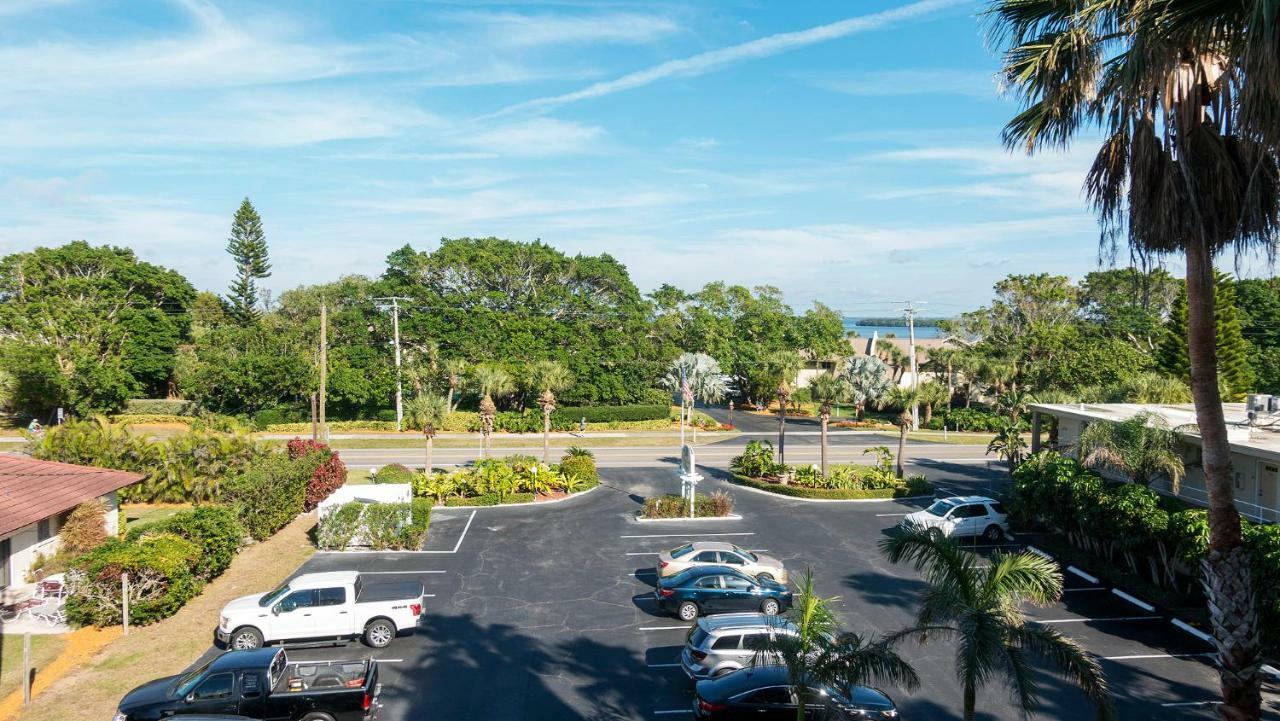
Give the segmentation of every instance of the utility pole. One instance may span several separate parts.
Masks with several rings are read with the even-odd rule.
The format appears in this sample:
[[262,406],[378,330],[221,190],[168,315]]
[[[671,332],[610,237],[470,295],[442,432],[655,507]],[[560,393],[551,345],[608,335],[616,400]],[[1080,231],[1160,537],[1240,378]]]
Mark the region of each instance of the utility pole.
[[326,421],[326,397],[327,375],[327,303],[322,301],[321,305],[320,328],[320,378],[319,401],[319,423],[322,442],[327,444],[329,440],[329,434]]
[[[909,329],[909,349],[913,391],[918,390],[918,375],[914,328],[914,320],[917,310],[913,302],[909,300],[904,302],[906,306],[905,313]],[[912,406],[912,430],[919,430],[919,414],[918,401]]]
[[402,387],[401,352],[398,318],[398,302],[402,300],[407,301],[412,299],[405,297],[386,297],[384,298],[374,298],[375,301],[390,302],[393,314],[393,337],[396,374],[396,391],[395,400],[397,432],[402,431],[403,410],[402,405]]

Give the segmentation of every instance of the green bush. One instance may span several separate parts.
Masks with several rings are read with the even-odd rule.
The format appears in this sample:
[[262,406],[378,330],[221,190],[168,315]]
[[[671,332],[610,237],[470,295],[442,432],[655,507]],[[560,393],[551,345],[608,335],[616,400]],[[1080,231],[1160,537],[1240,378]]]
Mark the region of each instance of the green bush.
[[401,549],[413,550],[420,549],[426,539],[429,525],[432,501],[425,498],[414,498],[410,504],[410,522],[402,531]]
[[70,591],[65,608],[68,620],[72,625],[105,627],[120,624],[122,616],[121,576],[126,572],[130,579],[130,624],[145,625],[171,616],[202,589],[202,581],[191,571],[201,560],[201,551],[197,544],[170,534],[160,534],[129,542],[114,540],[72,561],[67,577]]
[[126,538],[130,541],[167,534],[185,539],[195,544],[200,549],[200,563],[195,573],[206,581],[220,575],[229,567],[247,532],[237,517],[234,509],[226,506],[210,506],[206,505],[178,513],[170,517],[129,531]]
[[934,415],[924,427],[933,430],[941,430],[944,426],[950,430],[977,432],[995,432],[999,430],[1002,424],[1008,421],[1008,417],[1002,413],[974,408],[944,409],[941,413]]
[[284,424],[299,424],[309,427],[310,410],[299,407],[279,406],[260,410],[253,415],[253,426],[259,430],[265,430],[273,426]]
[[348,547],[360,528],[361,517],[366,505],[359,501],[351,501],[328,513],[321,518],[317,526],[316,535],[317,546],[322,549],[329,550],[341,550]]
[[372,550],[399,550],[405,538],[403,530],[412,523],[410,503],[375,503],[366,506],[360,520],[360,527],[366,541]]
[[743,453],[730,460],[730,468],[733,473],[753,478],[761,478],[774,473],[779,465],[775,461],[773,445],[768,441],[751,440],[746,444]]
[[674,400],[673,393],[667,390],[656,388],[647,388],[642,390],[637,401],[638,405],[663,406],[671,406]]
[[504,497],[497,494],[485,494],[477,496],[460,498],[456,497],[446,499],[444,505],[449,507],[464,506],[491,506],[503,504],[532,502],[535,494],[526,492],[515,492]]
[[896,498],[931,494],[933,486],[921,477],[912,485],[911,483],[899,485],[891,489],[876,489],[810,488],[789,484],[783,484],[749,477],[735,473],[732,478],[735,483],[760,490],[786,496],[809,499],[846,500]]
[[[682,496],[671,494],[646,498],[640,514],[642,518],[682,518],[688,516],[688,500]],[[712,493],[695,496],[694,511],[696,517],[724,517],[732,514],[734,503],[731,495],[723,491],[717,491]]]
[[125,402],[125,406],[119,415],[149,415],[172,416],[184,416],[188,417],[197,415],[200,411],[199,405],[194,401],[175,399],[130,399]]
[[[396,425],[394,421],[364,420],[353,420],[349,421],[330,421],[326,424],[330,431],[396,431]],[[283,423],[273,424],[261,429],[273,433],[311,433],[311,425],[309,421],[305,422]]]
[[268,538],[303,512],[307,485],[313,469],[304,462],[291,460],[283,454],[277,453],[256,462],[224,483],[224,500],[235,508],[242,523],[252,538],[259,541]]
[[561,460],[559,468],[560,475],[567,477],[573,476],[593,486],[599,482],[598,470],[594,458],[590,455],[576,455],[566,454]]
[[401,464],[390,464],[379,469],[372,479],[375,484],[397,484],[412,483],[415,475],[413,471],[407,467]]
[[584,416],[587,423],[605,423],[619,421],[637,421],[666,420],[670,414],[670,402],[651,405],[598,406],[556,408],[552,415],[553,423],[562,428],[569,427],[576,428],[580,421]]

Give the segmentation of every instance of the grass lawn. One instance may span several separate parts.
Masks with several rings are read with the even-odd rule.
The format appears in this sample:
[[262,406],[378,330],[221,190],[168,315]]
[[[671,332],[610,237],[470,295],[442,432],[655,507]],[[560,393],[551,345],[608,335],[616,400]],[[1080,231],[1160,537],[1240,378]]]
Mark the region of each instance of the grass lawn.
[[316,522],[310,513],[297,519],[269,540],[252,545],[239,554],[225,573],[206,586],[204,592],[172,617],[152,625],[132,629],[130,635],[114,640],[88,662],[57,681],[16,717],[20,721],[47,721],[53,719],[111,719],[120,699],[129,690],[147,681],[181,672],[209,647],[214,626],[223,605],[233,598],[273,588],[315,552],[307,534]]
[[138,527],[166,519],[180,512],[191,508],[191,504],[152,504],[136,503],[136,504],[123,504],[128,528]]
[[351,485],[364,485],[372,483],[369,469],[355,469],[347,468],[346,484]]
[[[21,635],[4,635],[0,652],[0,699],[21,686],[22,674],[22,659],[23,639]],[[56,657],[66,644],[65,635],[45,634],[32,634],[31,661],[38,677],[41,669]]]
[[[908,439],[961,445],[986,445],[994,437],[994,433],[984,432],[967,432],[949,431],[944,435],[943,431],[922,430],[908,432]],[[898,437],[894,433],[892,438]]]

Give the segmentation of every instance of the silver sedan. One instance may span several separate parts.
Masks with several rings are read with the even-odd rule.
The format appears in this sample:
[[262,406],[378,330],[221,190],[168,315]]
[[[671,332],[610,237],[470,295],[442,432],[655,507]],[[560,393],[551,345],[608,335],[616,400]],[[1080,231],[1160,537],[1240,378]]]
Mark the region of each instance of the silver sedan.
[[657,568],[660,577],[669,577],[696,566],[711,565],[728,566],[739,570],[754,577],[775,580],[783,585],[788,582],[787,572],[781,561],[775,558],[743,549],[733,544],[720,542],[692,542],[661,553]]

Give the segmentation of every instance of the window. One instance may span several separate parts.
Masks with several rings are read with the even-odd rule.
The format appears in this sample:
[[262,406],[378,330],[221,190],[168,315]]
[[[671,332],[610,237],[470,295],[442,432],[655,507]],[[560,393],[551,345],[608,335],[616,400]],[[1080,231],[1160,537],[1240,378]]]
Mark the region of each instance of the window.
[[790,705],[792,701],[791,693],[789,688],[784,686],[778,686],[758,690],[746,696],[743,700],[744,703],[764,705]]
[[716,639],[713,643],[711,648],[714,650],[735,650],[739,648],[740,642],[742,637],[738,635],[727,635]]
[[712,551],[704,551],[693,557],[692,561],[696,562],[711,563],[717,562],[716,552]]
[[695,584],[697,588],[713,589],[720,588],[720,576],[709,576],[701,579]]
[[930,505],[926,510],[927,513],[936,517],[945,517],[950,510],[955,506],[953,502],[945,500],[939,500]]
[[731,590],[740,591],[748,591],[754,588],[754,584],[750,581],[744,578],[736,576],[724,576],[724,587]]
[[768,642],[769,637],[769,633],[756,633],[743,636],[743,649],[754,651],[762,649],[766,647]]
[[292,611],[301,608],[309,608],[315,605],[315,590],[303,590],[294,592],[285,597],[278,605],[279,611],[283,613]]
[[46,518],[47,519],[40,520],[37,525],[37,541],[42,542],[48,540],[52,535],[50,519]]
[[991,504],[990,507],[993,512],[1000,515],[1007,515],[1007,511],[1003,503],[996,502]]
[[719,562],[728,565],[744,565],[745,562],[743,558],[734,553],[721,551],[723,552],[719,552]]
[[232,694],[233,677],[232,673],[220,673],[209,677],[198,686],[194,694],[196,700],[203,700],[227,698]]
[[270,606],[290,591],[289,586],[286,584],[266,594],[259,602],[259,606],[264,608]]
[[346,600],[345,588],[339,587],[333,588],[323,588],[318,590],[318,606],[326,606],[343,605]]
[[809,688],[804,693],[806,701],[806,705],[818,708],[821,708],[826,702],[828,695],[825,691],[813,688]]
[[983,516],[987,513],[985,507],[980,504],[975,504],[958,507],[951,517],[955,518],[971,518]]
[[680,558],[690,553],[693,549],[692,544],[684,544],[671,551],[670,554],[672,558]]

